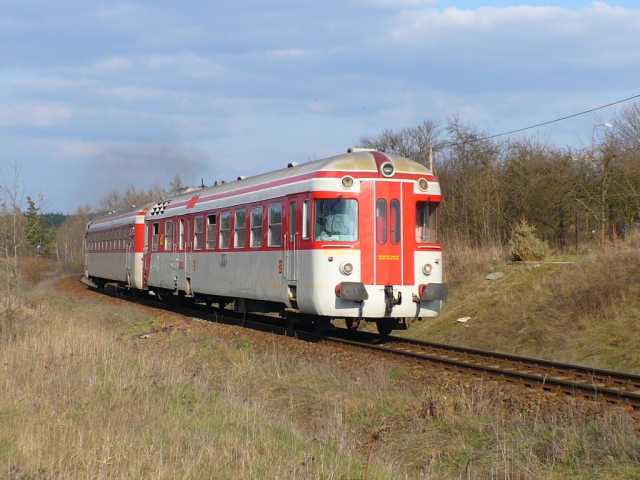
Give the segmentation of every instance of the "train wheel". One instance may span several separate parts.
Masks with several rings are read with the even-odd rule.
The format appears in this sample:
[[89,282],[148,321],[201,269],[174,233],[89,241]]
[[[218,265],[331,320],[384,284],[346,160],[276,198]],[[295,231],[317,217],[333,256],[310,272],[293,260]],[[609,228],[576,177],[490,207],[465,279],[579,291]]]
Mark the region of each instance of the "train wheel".
[[382,318],[384,319],[380,319],[376,320],[376,323],[377,329],[380,334],[380,335],[385,336],[389,335],[392,331],[393,330],[392,326],[393,324],[391,319]]
[[345,321],[347,329],[352,330],[358,330],[360,325],[360,318],[346,318]]

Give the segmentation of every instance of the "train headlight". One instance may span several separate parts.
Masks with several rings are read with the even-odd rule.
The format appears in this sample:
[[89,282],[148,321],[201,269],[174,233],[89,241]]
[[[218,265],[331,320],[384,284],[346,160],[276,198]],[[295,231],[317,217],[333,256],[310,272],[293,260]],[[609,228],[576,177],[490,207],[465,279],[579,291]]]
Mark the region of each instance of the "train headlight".
[[347,189],[352,188],[354,184],[354,180],[353,177],[348,176],[344,176],[346,177],[343,177],[341,182],[343,187]]
[[430,275],[432,271],[432,265],[429,263],[428,263],[424,265],[422,269],[423,274],[426,276]]
[[347,262],[340,264],[339,270],[343,275],[347,275],[347,276],[352,274],[354,268],[352,264],[348,262]]
[[418,185],[420,190],[423,191],[427,191],[428,189],[428,181],[424,178],[420,178],[418,181]]
[[395,174],[395,169],[394,165],[390,162],[386,162],[381,165],[380,170],[381,174],[385,177],[391,177]]

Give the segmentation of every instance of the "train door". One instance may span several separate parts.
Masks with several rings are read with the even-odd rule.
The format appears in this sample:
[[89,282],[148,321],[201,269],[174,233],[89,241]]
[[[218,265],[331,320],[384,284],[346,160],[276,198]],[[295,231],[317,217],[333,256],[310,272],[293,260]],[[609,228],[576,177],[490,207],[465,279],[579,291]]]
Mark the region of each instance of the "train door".
[[183,268],[184,276],[182,285],[184,290],[187,294],[191,294],[191,283],[190,285],[192,270],[192,260],[193,238],[192,239],[193,231],[192,225],[193,217],[185,217],[183,220],[184,237]]
[[287,201],[286,230],[284,237],[284,247],[285,267],[284,272],[286,280],[290,283],[297,283],[299,238],[298,217],[298,199],[294,198]]
[[135,252],[134,249],[134,234],[133,236],[135,225],[124,227],[124,231],[123,240],[125,243],[125,263],[127,279],[128,286],[133,286],[135,282],[134,278],[133,269]]
[[152,255],[154,248],[155,250],[154,240],[156,237],[159,227],[159,223],[147,223],[145,231],[144,254],[143,286],[147,287],[150,279],[150,275],[152,266]]
[[403,222],[402,187],[400,182],[380,181],[363,181],[361,188],[361,205],[362,212],[360,216],[362,278],[364,283],[368,283],[376,285],[403,285]]

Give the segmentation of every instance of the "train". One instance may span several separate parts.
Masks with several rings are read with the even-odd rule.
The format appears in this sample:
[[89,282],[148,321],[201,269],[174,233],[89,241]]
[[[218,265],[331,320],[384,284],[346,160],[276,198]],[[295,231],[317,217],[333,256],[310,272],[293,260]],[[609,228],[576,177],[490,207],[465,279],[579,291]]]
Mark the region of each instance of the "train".
[[349,329],[358,329],[362,322],[375,322],[379,334],[386,335],[397,329],[406,329],[412,320],[438,316],[447,295],[447,286],[443,279],[442,248],[437,236],[437,213],[441,198],[440,185],[432,169],[413,160],[373,149],[353,148],[343,154],[299,164],[292,163],[276,171],[217,184],[211,187],[189,188],[147,206],[120,213],[112,212],[92,220],[87,224],[85,238],[85,278],[97,287],[113,284],[163,299],[199,302],[223,308],[231,304],[236,312],[273,312],[284,316],[289,312],[326,321],[343,320]]

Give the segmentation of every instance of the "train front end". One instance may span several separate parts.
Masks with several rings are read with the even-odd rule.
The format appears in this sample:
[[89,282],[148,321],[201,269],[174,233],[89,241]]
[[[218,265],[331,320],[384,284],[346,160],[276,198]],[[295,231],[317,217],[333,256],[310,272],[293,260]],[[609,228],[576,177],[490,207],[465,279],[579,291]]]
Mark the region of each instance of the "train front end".
[[334,318],[346,318],[348,324],[356,324],[361,320],[376,321],[381,332],[387,333],[393,329],[405,327],[409,319],[438,316],[447,293],[447,287],[443,280],[442,249],[437,237],[437,213],[441,195],[439,182],[425,166],[401,157],[389,156],[376,151],[361,152],[373,159],[368,170],[345,172],[333,191],[312,192],[313,214],[313,247],[303,269],[310,274],[308,294],[299,299],[301,309]]

